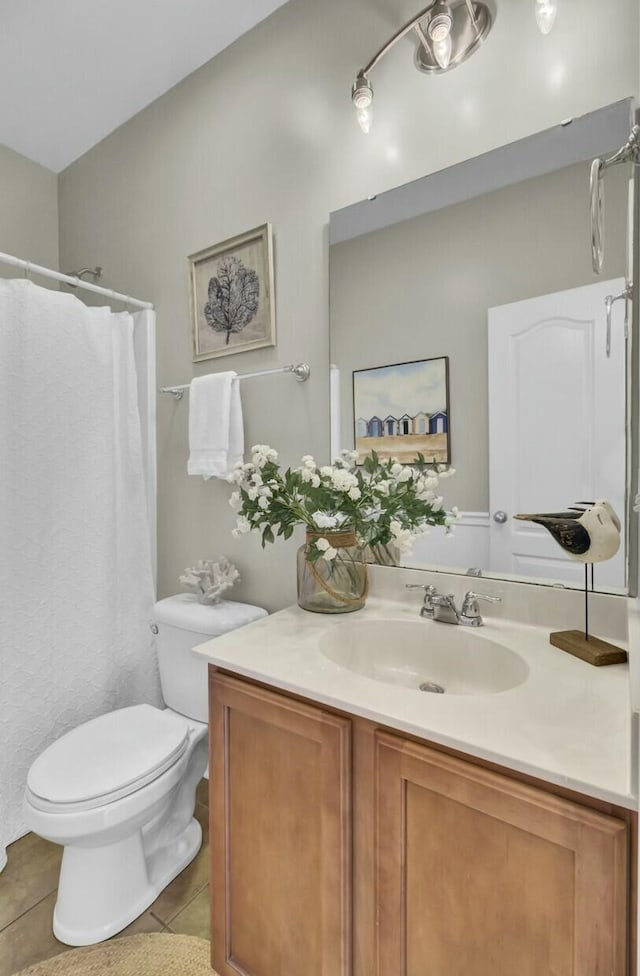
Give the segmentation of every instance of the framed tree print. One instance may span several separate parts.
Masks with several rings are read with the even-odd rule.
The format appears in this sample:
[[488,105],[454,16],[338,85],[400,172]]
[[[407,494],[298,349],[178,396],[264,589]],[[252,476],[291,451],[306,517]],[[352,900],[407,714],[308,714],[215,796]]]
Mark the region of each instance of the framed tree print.
[[188,257],[189,267],[193,358],[194,362],[275,345],[275,323],[272,230],[268,223],[196,253]]

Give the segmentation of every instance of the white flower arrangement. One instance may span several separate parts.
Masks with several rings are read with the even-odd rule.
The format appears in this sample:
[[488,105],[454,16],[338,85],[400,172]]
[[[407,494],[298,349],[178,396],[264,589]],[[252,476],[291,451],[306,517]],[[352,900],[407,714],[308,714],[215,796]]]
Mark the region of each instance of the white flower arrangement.
[[330,465],[319,466],[311,455],[304,455],[298,468],[281,471],[277,452],[265,444],[252,447],[252,462],[237,464],[228,479],[235,487],[229,502],[237,514],[233,535],[237,537],[255,531],[261,532],[263,545],[275,541],[276,534],[288,540],[297,524],[304,524],[314,537],[308,548],[308,558],[313,561],[321,559],[331,562],[337,553],[330,540],[318,532],[352,528],[361,547],[393,544],[405,553],[416,539],[434,525],[443,525],[448,533],[458,517],[457,509],[445,510],[443,498],[437,494],[439,479],[454,474],[453,468],[428,462],[420,454],[414,466],[401,465],[395,458],[384,462],[374,453],[359,467],[357,452],[345,451]]
[[185,569],[184,574],[179,577],[179,581],[188,591],[196,594],[200,603],[207,605],[212,605],[218,603],[223,593],[234,585],[240,579],[240,575],[236,567],[224,556],[220,556],[215,560],[201,560],[193,567]]

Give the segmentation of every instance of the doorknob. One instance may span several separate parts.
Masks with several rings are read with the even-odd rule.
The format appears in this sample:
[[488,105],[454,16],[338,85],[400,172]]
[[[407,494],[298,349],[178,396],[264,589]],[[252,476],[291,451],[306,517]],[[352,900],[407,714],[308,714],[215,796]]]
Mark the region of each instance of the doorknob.
[[501,510],[499,510],[494,513],[493,518],[494,521],[499,524],[503,524],[507,522],[508,518],[507,513]]

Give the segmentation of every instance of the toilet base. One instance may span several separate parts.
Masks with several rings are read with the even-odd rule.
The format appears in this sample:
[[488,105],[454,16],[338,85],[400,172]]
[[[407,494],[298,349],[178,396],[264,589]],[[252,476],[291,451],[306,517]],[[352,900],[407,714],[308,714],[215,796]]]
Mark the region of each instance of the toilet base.
[[[87,946],[103,941],[123,930],[149,907],[161,892],[196,856],[202,844],[202,828],[193,817],[185,828],[168,844],[150,855],[145,856],[143,834],[139,831],[115,843],[97,847],[66,846],[64,850],[58,893],[53,920],[53,933],[59,941],[70,946]],[[72,926],[65,921],[73,919]]]

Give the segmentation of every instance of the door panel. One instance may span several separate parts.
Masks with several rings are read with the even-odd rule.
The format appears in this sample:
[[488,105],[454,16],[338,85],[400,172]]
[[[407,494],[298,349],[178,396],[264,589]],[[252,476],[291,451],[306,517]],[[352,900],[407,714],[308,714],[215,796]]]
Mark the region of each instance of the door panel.
[[[512,520],[513,514],[560,511],[580,500],[608,499],[624,523],[625,501],[625,362],[624,303],[614,304],[611,355],[606,357],[605,297],[623,290],[622,278],[488,309],[490,450],[490,512],[503,510],[510,516],[504,525],[491,520],[490,571],[581,583],[584,578],[584,565],[568,558],[546,530],[534,524]],[[596,586],[626,586],[624,532],[618,556],[596,567]]]
[[351,972],[351,921],[350,720],[215,672],[210,680],[211,720],[212,965],[221,976],[288,976],[298,973],[308,976],[348,976]]
[[495,773],[385,733],[377,733],[377,909],[378,913],[377,976],[541,976],[623,976],[626,972],[626,875],[627,829],[624,823]]

